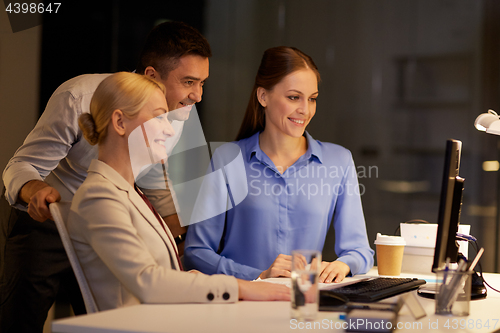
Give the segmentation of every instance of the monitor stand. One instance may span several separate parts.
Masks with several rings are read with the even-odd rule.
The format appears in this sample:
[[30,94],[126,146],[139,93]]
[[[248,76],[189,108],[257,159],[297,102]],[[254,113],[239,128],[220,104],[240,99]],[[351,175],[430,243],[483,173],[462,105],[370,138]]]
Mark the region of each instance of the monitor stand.
[[[471,300],[478,300],[483,299],[487,297],[487,290],[484,284],[483,278],[476,272],[472,273],[471,290]],[[428,283],[421,286],[420,287],[417,292],[418,295],[425,298],[434,299],[436,293],[436,289],[438,285],[437,283]]]
[[482,299],[486,298],[487,294],[487,290],[484,284],[484,280],[483,279],[478,273],[474,271],[472,275],[471,288],[471,300]]

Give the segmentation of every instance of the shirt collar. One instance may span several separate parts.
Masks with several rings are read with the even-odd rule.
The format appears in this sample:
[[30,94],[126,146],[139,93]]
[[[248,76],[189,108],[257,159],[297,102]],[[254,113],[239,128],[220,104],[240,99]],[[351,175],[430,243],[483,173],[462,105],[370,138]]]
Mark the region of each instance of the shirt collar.
[[248,162],[250,162],[251,158],[255,155],[256,156],[258,160],[262,160],[262,155],[263,153],[259,145],[259,136],[260,132],[258,132],[253,135],[247,139],[246,148],[247,146],[246,153],[246,157]]
[[[247,139],[246,148],[247,146],[246,153],[246,158],[249,163],[251,159],[254,155],[261,162],[264,154],[260,148],[259,141],[259,136],[260,132],[258,132],[253,135]],[[321,145],[315,140],[313,138],[306,130],[305,133],[308,145],[308,148],[304,156],[305,159],[309,160],[312,158],[317,158],[318,162],[322,163],[322,156]]]
[[308,144],[308,148],[306,152],[305,156],[308,160],[312,158],[317,158],[318,162],[322,163],[322,151],[320,143],[313,138],[306,130],[305,133]]
[[114,169],[110,166],[104,162],[96,159],[91,161],[88,171],[88,173],[97,173],[107,179],[112,183],[118,188],[122,190],[129,191],[134,188],[129,184],[125,178]]

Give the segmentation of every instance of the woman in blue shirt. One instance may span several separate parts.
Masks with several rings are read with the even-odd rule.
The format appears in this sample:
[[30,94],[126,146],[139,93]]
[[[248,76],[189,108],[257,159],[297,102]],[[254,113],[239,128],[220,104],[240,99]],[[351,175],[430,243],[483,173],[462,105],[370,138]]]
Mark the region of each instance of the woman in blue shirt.
[[[355,168],[350,151],[340,146],[315,140],[304,130],[315,114],[320,76],[316,66],[310,57],[294,47],[275,47],[265,51],[241,128],[236,143],[223,146],[214,153],[212,165],[222,165],[211,172],[222,171],[225,186],[217,187],[208,181],[197,200],[195,210],[226,205],[227,209],[212,214],[206,219],[189,227],[185,247],[185,264],[208,274],[224,273],[248,280],[280,276],[289,277],[291,268],[291,251],[295,249],[311,249],[322,251],[327,233],[332,221],[335,229],[335,250],[339,258],[332,262],[323,262],[320,275],[320,282],[340,282],[347,275],[365,273],[373,266],[373,250],[369,247]],[[240,149],[234,153],[234,144]]]

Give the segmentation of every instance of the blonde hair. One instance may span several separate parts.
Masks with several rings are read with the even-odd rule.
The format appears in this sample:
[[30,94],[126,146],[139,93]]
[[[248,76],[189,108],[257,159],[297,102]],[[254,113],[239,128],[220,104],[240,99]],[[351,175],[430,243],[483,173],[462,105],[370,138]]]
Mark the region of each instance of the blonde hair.
[[156,89],[160,89],[165,95],[165,89],[164,85],[146,76],[134,73],[124,72],[118,72],[108,77],[101,82],[94,93],[90,103],[90,113],[84,113],[79,118],[79,126],[82,131],[85,138],[91,145],[100,144],[106,138],[108,126],[114,111],[118,109],[122,111],[127,118],[134,118],[148,101],[150,97]]

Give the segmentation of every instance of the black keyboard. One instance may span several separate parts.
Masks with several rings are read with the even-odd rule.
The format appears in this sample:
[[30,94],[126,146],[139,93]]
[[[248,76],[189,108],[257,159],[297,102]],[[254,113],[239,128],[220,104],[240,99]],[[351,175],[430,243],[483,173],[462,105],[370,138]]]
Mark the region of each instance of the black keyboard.
[[353,302],[362,302],[366,303],[373,302],[400,294],[409,291],[416,289],[421,285],[426,284],[425,280],[414,278],[387,278],[380,277],[362,281],[356,283],[330,290],[320,290],[320,301],[329,297],[345,299],[346,301]]

